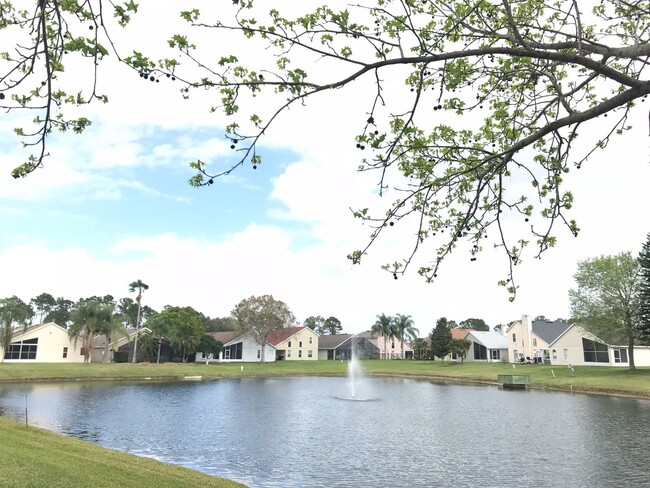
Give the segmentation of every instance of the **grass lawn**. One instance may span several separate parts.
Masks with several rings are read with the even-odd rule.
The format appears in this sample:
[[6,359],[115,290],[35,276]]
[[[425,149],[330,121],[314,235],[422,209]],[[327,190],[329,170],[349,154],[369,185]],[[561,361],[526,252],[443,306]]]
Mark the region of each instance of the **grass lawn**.
[[197,472],[190,469],[168,464],[118,451],[100,447],[94,444],[55,434],[39,428],[24,425],[8,419],[0,417],[0,459],[4,460],[0,465],[0,485],[4,488],[46,487],[50,488],[87,487],[97,487],[108,486],[116,488],[123,487],[153,488],[168,487],[172,488],[199,487],[232,488],[246,486],[235,482]]
[[[598,366],[576,366],[573,378],[567,367],[546,365],[518,365],[514,369],[512,364],[496,363],[467,363],[461,364],[437,361],[370,360],[361,362],[367,375],[431,377],[470,381],[496,382],[498,374],[530,374],[533,387],[552,388],[601,393],[628,394],[650,397],[650,368],[641,368],[632,374],[627,368]],[[227,363],[205,365],[201,363],[181,364],[177,363],[157,364],[142,363],[138,364],[77,364],[37,363],[28,364],[0,363],[0,382],[17,381],[87,379],[181,379],[187,376],[201,376],[206,379],[252,376],[267,376],[346,375],[347,363],[339,361],[281,361],[264,365],[252,363],[243,364]]]

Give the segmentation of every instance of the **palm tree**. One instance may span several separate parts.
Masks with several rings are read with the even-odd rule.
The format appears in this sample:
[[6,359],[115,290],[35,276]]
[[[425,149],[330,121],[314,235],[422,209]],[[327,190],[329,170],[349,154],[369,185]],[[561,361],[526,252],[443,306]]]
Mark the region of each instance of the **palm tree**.
[[118,322],[114,314],[114,306],[110,305],[102,304],[94,300],[81,302],[73,312],[71,316],[72,322],[68,330],[69,337],[76,339],[81,336],[83,343],[83,348],[84,362],[88,363],[92,362],[91,352],[94,346],[94,339],[97,335],[106,334],[110,337],[118,327]]
[[5,351],[9,346],[11,342],[13,334],[13,327],[14,323],[22,325],[24,331],[27,327],[29,322],[33,316],[33,312],[30,306],[14,295],[13,297],[0,299],[0,362],[4,362]]
[[393,335],[393,331],[391,327],[392,321],[392,317],[386,315],[382,313],[382,314],[377,316],[377,320],[371,329],[371,336],[374,338],[379,336],[383,336],[384,342],[384,358],[388,360],[387,347],[387,342],[388,338],[392,339]]
[[404,340],[412,340],[416,339],[419,332],[414,326],[414,323],[410,315],[397,314],[393,319],[393,323],[396,337],[401,341],[401,356],[404,360]]
[[142,293],[150,287],[141,280],[133,281],[129,286],[129,292],[133,292],[138,291],[138,295],[136,297],[136,301],[138,305],[137,318],[136,318],[134,343],[132,359],[132,363],[136,363],[137,354],[137,350],[139,331],[140,320],[141,310],[141,305]]

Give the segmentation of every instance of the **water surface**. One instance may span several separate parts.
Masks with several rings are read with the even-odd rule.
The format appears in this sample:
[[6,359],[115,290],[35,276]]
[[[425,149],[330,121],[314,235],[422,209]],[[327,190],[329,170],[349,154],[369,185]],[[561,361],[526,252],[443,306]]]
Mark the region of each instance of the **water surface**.
[[30,422],[70,436],[240,481],[252,487],[425,487],[440,486],[473,487],[555,487],[650,486],[650,461],[647,448],[650,437],[650,401],[643,400],[534,391],[506,391],[494,387],[436,383],[428,380],[370,378],[357,385],[355,398],[375,401],[343,401],[349,392],[347,378],[254,378],[199,382],[117,384],[87,383],[0,385],[0,413],[23,421],[26,400]]

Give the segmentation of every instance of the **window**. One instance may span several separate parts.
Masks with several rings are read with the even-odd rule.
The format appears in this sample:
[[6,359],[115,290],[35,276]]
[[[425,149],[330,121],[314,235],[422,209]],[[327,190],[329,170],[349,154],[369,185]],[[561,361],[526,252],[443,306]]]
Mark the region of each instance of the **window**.
[[67,358],[68,354],[68,347],[63,347],[63,356],[62,356],[64,359]]
[[609,363],[608,347],[605,344],[587,339],[586,338],[582,338],[584,357],[584,362],[599,363]]
[[396,342],[392,341],[392,345],[391,346],[393,350],[395,347],[395,343]]
[[85,357],[86,348],[82,347],[80,349],[80,355]]
[[224,354],[224,359],[237,359],[242,360],[242,349],[244,343],[240,342],[235,344],[230,345],[223,348]]
[[303,346],[302,341],[299,341],[299,347],[302,347]]
[[554,348],[552,351],[552,357],[554,361],[557,360],[557,352]]
[[302,350],[299,350],[298,353],[298,357],[301,358],[302,356]]
[[474,345],[474,359],[477,360],[487,360],[487,348],[484,346],[480,344],[475,342]]
[[38,338],[37,338],[11,343],[5,352],[5,359],[27,360],[32,359],[36,359],[36,355],[38,343]]
[[291,350],[289,350],[291,349],[287,350],[287,358],[290,358],[291,356]]
[[617,363],[628,363],[628,360],[627,349],[621,348],[623,349],[615,349],[613,350],[614,358],[614,362]]
[[500,352],[498,349],[494,349],[492,350],[491,351],[491,359],[494,360],[500,360]]
[[537,345],[537,339],[535,338],[533,338],[533,346],[536,347]]
[[257,358],[260,359],[261,357],[261,351],[259,348],[257,351]]
[[569,357],[569,350],[565,348],[566,349],[563,349],[564,360],[567,361],[568,361]]
[[515,343],[516,343],[516,335],[514,332],[512,335],[512,342]]
[[309,344],[311,345],[313,342],[313,337],[310,336],[309,339]]
[[313,352],[312,350],[308,350],[308,355],[307,353],[308,358],[312,358],[313,356]]
[[289,340],[288,343],[288,347],[291,348],[292,344],[291,340]]

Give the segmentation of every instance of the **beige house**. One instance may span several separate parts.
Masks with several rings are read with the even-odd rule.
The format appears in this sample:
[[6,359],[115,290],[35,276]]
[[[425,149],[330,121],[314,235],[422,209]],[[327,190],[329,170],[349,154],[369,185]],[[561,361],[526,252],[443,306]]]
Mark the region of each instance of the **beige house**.
[[64,362],[79,363],[84,363],[83,342],[81,338],[70,338],[66,329],[53,322],[31,326],[24,331],[14,332],[11,342],[5,351],[4,361],[16,363],[21,362],[37,362],[42,363],[49,362],[66,363]]
[[[556,365],[584,365],[629,366],[629,349],[627,345],[611,345],[607,343],[577,324],[572,325],[558,321],[538,320],[532,321],[529,316],[524,315],[521,320],[513,323],[506,332],[508,344],[508,360],[515,363],[526,362],[541,362]],[[634,346],[634,357],[636,366],[650,366],[650,346]]]
[[528,315],[523,315],[521,320],[515,322],[506,330],[505,334],[507,339],[508,357],[508,361],[513,363],[530,362],[534,362],[547,363],[551,362],[551,352],[550,345],[569,329],[570,325],[566,323],[558,321],[537,320],[533,321]]
[[319,335],[311,329],[307,327],[299,326],[279,329],[270,334],[266,340],[276,348],[276,360],[318,360]]

